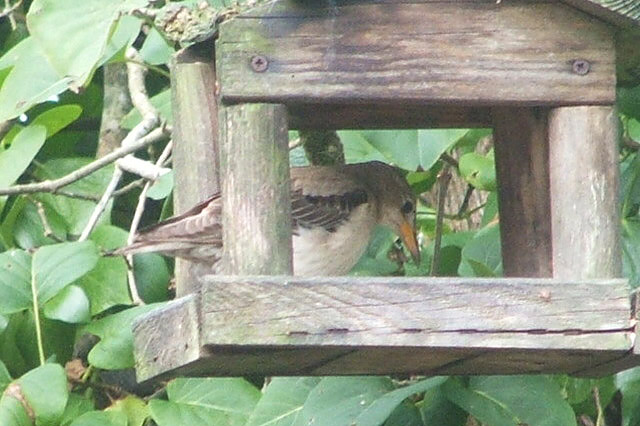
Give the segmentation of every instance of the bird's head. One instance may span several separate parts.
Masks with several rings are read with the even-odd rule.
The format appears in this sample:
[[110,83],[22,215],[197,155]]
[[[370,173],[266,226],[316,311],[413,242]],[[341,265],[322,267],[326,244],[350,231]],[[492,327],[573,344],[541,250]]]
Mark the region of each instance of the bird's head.
[[377,196],[379,223],[388,227],[398,235],[411,254],[412,258],[416,263],[420,263],[420,253],[416,233],[416,198],[406,180],[399,170],[394,167],[381,162],[373,162],[372,173],[378,176],[370,176],[369,180],[376,187],[374,191]]

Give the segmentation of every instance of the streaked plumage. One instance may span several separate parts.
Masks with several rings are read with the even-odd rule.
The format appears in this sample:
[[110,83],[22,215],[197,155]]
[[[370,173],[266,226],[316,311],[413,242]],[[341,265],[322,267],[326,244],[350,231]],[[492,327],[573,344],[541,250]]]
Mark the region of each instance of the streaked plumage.
[[[404,178],[395,168],[380,162],[365,163],[335,166],[312,166],[291,169],[294,273],[298,275],[340,275],[349,272],[364,252],[377,224],[387,226],[400,236],[416,260],[419,256],[415,233],[415,198]],[[217,194],[188,211],[158,224],[140,233],[132,245],[119,250],[116,254],[130,254],[146,252],[157,252],[211,265],[218,263],[222,252],[222,240],[221,217],[222,204],[220,194]]]

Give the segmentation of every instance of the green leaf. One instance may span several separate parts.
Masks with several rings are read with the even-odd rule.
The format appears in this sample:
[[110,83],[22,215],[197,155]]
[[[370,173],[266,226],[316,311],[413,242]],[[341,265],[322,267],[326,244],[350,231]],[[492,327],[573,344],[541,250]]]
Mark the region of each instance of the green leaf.
[[617,374],[615,379],[617,387],[618,387],[622,395],[622,426],[640,426],[640,367],[636,367]]
[[[33,249],[37,247],[52,244],[56,242],[52,237],[64,240],[67,236],[67,224],[57,211],[46,201],[42,202],[43,211],[50,229],[52,236],[45,236],[45,231],[43,221],[38,211],[38,208],[32,200],[26,200],[26,203],[14,203],[9,215],[17,214],[13,227],[13,238],[18,246],[24,249]],[[48,194],[38,194],[32,198],[41,199]]]
[[51,137],[78,119],[82,113],[82,108],[78,105],[69,104],[71,105],[63,105],[52,108],[38,115],[29,126],[30,127],[41,125],[46,128],[46,134],[47,138]]
[[124,413],[111,411],[91,411],[83,414],[72,422],[69,426],[129,426],[127,418]]
[[[425,425],[452,426],[465,426],[468,415],[464,411],[450,401],[447,397],[443,385],[426,391],[423,396],[422,400],[419,404],[419,408]],[[451,378],[448,380],[457,380]]]
[[82,288],[75,285],[70,285],[66,287],[44,305],[44,314],[47,318],[54,319],[70,323],[83,323],[90,320],[90,308],[89,301]]
[[125,55],[127,48],[131,46],[135,41],[140,32],[142,21],[134,16],[128,15],[123,15],[118,21],[114,31],[108,42],[99,64],[106,62],[126,61]]
[[0,253],[0,313],[7,314],[13,313],[28,308],[32,305],[31,286],[31,256],[23,250],[12,250],[6,252]]
[[163,257],[154,253],[145,253],[134,256],[134,274],[138,291],[140,296],[145,303],[151,303],[165,301],[169,298],[169,290],[168,288],[171,277],[168,267]]
[[476,234],[462,249],[460,265],[458,269],[460,276],[480,276],[485,277],[500,276],[502,273],[502,261],[500,239],[500,230],[498,224],[493,224],[479,230]]
[[489,191],[495,191],[497,186],[496,179],[495,162],[491,151],[487,156],[483,156],[474,152],[471,152],[463,155],[459,160],[459,170],[464,179],[476,188]]
[[133,395],[129,395],[123,399],[121,399],[112,404],[107,410],[109,412],[118,412],[124,414],[127,419],[127,426],[142,426],[150,414],[149,409],[144,400]]
[[637,243],[640,241],[640,221],[627,219],[622,221],[622,240],[623,262],[623,270],[624,276],[628,278],[630,285],[634,288],[640,287],[640,244]]
[[95,244],[91,241],[63,243],[41,247],[34,253],[32,264],[32,277],[38,290],[38,302],[41,307],[56,295],[65,287],[94,268],[99,257]]
[[[68,225],[68,231],[73,235],[80,235],[95,207],[96,203],[93,201],[77,199],[49,194],[38,194],[38,199],[62,216]],[[107,166],[65,187],[66,191],[97,197],[102,195],[112,177],[113,171],[113,166]],[[51,180],[64,176],[93,161],[89,158],[67,157],[47,161],[36,169],[34,175],[41,180]],[[109,224],[113,202],[110,200],[97,225]]]
[[482,376],[470,378],[468,390],[459,385],[450,386],[454,382],[447,382],[447,396],[455,403],[459,405],[480,421],[492,425],[500,426],[504,425],[515,426],[526,424],[532,426],[575,426],[576,422],[575,415],[571,407],[564,399],[557,384],[547,377],[543,376]]
[[74,0],[34,0],[27,14],[27,25],[32,36],[36,40],[54,69],[59,76],[69,76],[73,81],[73,85],[77,87],[83,86],[92,73],[105,53],[107,42],[121,13],[125,13],[137,7],[143,7],[147,5],[147,0],[114,0],[110,1],[96,0],[85,0],[81,2]]
[[0,393],[2,393],[11,382],[12,380],[10,375],[4,363],[0,359]]
[[146,195],[149,198],[156,200],[160,200],[166,198],[170,194],[173,189],[174,183],[174,175],[173,171],[171,171],[159,177],[149,189]]
[[444,383],[448,379],[445,377],[435,377],[420,381],[409,386],[400,388],[388,393],[372,402],[362,413],[358,415],[355,421],[356,424],[381,424],[389,417],[396,407],[400,405],[407,398],[415,394],[424,392],[437,387]]
[[462,137],[469,132],[467,129],[432,129],[428,130],[418,130],[418,145],[420,164],[423,169],[427,170],[434,166],[442,154],[454,146]]
[[354,423],[356,418],[370,405],[379,398],[393,390],[393,384],[389,378],[381,377],[325,377],[311,390],[296,425],[306,425],[312,422],[316,424],[332,424],[349,425]]
[[175,379],[166,387],[169,401],[151,400],[149,406],[153,420],[160,426],[166,426],[194,424],[245,425],[248,418],[260,398],[260,391],[244,379],[236,378],[193,378],[189,379]]
[[288,426],[297,424],[305,402],[312,389],[320,382],[321,378],[317,377],[300,377],[296,378],[274,377],[265,389],[262,397],[258,402],[248,421],[246,426],[259,426],[263,425],[284,426]]
[[0,92],[0,122],[14,118],[25,112],[34,105],[45,101],[55,95],[67,90],[71,82],[70,77],[61,77],[55,72],[35,41],[33,37],[28,37],[22,41],[0,59],[0,69],[13,65],[10,73],[4,80]]
[[463,386],[456,380],[450,380],[442,386],[446,395],[449,400],[470,414],[481,422],[493,426],[519,426],[518,419],[514,417],[513,413],[509,412],[508,408],[488,396],[476,391],[467,388]]
[[[36,424],[42,426],[57,426],[63,414],[68,398],[67,382],[63,367],[57,364],[46,364],[30,371],[18,379],[10,386],[12,390],[4,393],[0,402],[0,423],[4,425],[12,425],[33,424],[29,421],[24,423],[26,411],[16,398],[23,398],[35,417]],[[14,401],[18,401],[18,406],[14,405]]]
[[145,62],[154,65],[166,64],[170,61],[171,57],[174,52],[173,48],[167,44],[166,40],[162,36],[156,29],[152,27],[148,34],[142,47],[140,50],[140,55]]
[[100,342],[93,347],[88,356],[89,363],[97,368],[108,369],[122,369],[134,367],[133,350],[133,335],[131,329],[134,320],[139,316],[164,304],[151,304],[131,308],[95,321],[83,327],[79,332],[80,335],[87,333],[93,334],[101,338]]
[[10,147],[6,150],[0,153],[0,188],[7,188],[17,180],[27,168],[43,145],[46,139],[46,127],[39,125],[33,125],[25,128],[17,134]]
[[33,424],[23,407],[21,403],[17,398],[10,396],[5,393],[0,399],[0,424],[4,425],[19,426],[33,426]]
[[[121,305],[127,305],[131,303],[127,281],[127,266],[125,260],[120,257],[109,257],[101,256],[93,269],[77,281],[77,285],[83,289],[90,301],[91,315],[96,315],[114,306]],[[127,232],[114,226],[103,225],[96,228],[89,237],[102,251],[109,251],[124,245],[127,239]],[[146,283],[138,285],[148,285]]]
[[60,426],[69,426],[72,422],[85,413],[92,411],[94,411],[94,404],[87,397],[79,395],[75,393],[70,393],[68,401],[66,406],[61,421]]
[[[172,124],[171,96],[171,92],[169,88],[150,98],[151,103],[155,107],[162,118],[166,120],[168,124]],[[136,108],[131,108],[133,109],[122,118],[121,126],[126,129],[132,129],[142,120],[142,116]]]

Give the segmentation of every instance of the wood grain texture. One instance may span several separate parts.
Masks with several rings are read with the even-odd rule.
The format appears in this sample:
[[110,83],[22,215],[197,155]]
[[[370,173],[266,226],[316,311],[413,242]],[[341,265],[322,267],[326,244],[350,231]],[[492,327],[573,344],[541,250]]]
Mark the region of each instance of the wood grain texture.
[[[173,139],[174,143],[172,155],[175,174],[174,209],[177,214],[182,213],[220,190],[219,175],[218,120],[217,102],[215,95],[216,75],[212,59],[213,47],[209,44],[209,49],[199,50],[206,46],[201,45],[178,51],[171,62],[171,78],[173,121]],[[176,293],[178,297],[197,291],[198,285],[197,275],[190,262],[180,259],[176,259]]]
[[[337,103],[388,104],[445,104],[484,105],[495,104],[528,105],[612,104],[615,98],[615,50],[610,28],[592,17],[560,3],[484,2],[341,2],[336,5],[323,1],[302,3],[291,0],[283,0],[262,6],[221,25],[217,49],[222,99],[227,102]],[[572,71],[572,64],[577,58],[589,61],[591,70],[583,76]],[[262,55],[269,62],[266,70],[257,73],[250,64],[255,55]]]
[[614,107],[607,106],[595,107],[568,107],[552,109],[549,120],[551,211],[553,236],[553,265],[554,277],[564,279],[580,279],[614,277],[621,277],[621,252],[620,237],[618,149],[618,119]]
[[[140,381],[188,374],[224,376],[245,375],[444,374],[565,373],[590,376],[606,375],[639,362],[630,356],[635,338],[628,284],[623,280],[560,281],[552,279],[387,278],[330,277],[305,279],[285,276],[208,276],[201,294],[140,319],[134,329],[136,359]],[[179,353],[184,340],[193,341],[194,312],[199,313],[199,351]],[[179,342],[167,349],[166,339]]]
[[391,105],[320,104],[296,104],[287,106],[289,117],[289,125],[291,129],[320,129],[324,130],[343,129],[387,129],[442,128],[491,127],[492,123],[490,109],[483,107],[467,107],[447,105],[431,106]]
[[640,30],[640,3],[636,0],[562,0],[564,2],[613,24],[628,29]]
[[499,208],[504,276],[535,277],[552,277],[552,257],[549,179],[548,124],[548,110],[538,108],[494,108],[492,112],[494,124],[494,136],[496,167],[498,183]]
[[140,317],[133,325],[135,366],[137,378],[140,382],[156,376],[168,370],[180,368],[201,358],[201,348],[199,344],[200,332],[199,325],[198,304],[199,299],[194,293],[174,301],[159,309],[154,310]]
[[224,247],[223,254],[224,270],[236,274],[292,274],[291,217],[287,115],[285,106],[268,104],[243,104],[220,107],[221,154],[223,214],[223,235]]

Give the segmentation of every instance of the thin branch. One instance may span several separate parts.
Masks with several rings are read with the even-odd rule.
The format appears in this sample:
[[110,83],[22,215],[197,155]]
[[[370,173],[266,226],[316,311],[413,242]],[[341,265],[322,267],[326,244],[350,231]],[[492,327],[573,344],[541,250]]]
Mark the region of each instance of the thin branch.
[[162,139],[165,135],[165,129],[157,128],[145,136],[102,157],[58,179],[29,184],[17,185],[8,188],[0,189],[0,196],[5,195],[14,195],[41,192],[55,192],[61,188],[77,181],[108,165],[116,160],[132,153]]
[[[139,196],[138,201],[130,227],[127,243],[129,246],[134,242],[136,233],[145,208],[146,194],[151,186],[160,175],[158,173],[154,178],[146,182]],[[131,296],[134,304],[140,305],[144,303],[138,293],[133,268],[128,268],[128,279]],[[170,141],[165,147],[155,164],[158,170],[161,170],[161,166],[167,159],[171,153],[172,147],[172,142]],[[133,265],[133,255],[128,255],[127,258],[129,265]]]
[[10,22],[12,30],[15,30],[17,25],[15,19],[13,15],[16,9],[20,7],[23,1],[24,0],[18,0],[15,4],[11,5],[9,0],[5,0],[5,7],[0,14],[0,19],[5,17],[9,17]]
[[474,187],[470,184],[468,184],[466,192],[463,200],[459,208],[458,212],[456,216],[461,217],[466,211],[469,205],[470,199],[472,194],[474,190]]
[[[141,114],[143,118],[141,122],[135,127],[129,133],[123,140],[121,144],[125,147],[148,134],[159,124],[159,117],[155,108],[151,103],[146,90],[145,83],[146,69],[139,65],[129,62],[127,68],[128,83],[132,102]],[[115,191],[124,172],[117,164],[108,186],[94,210],[80,237],[80,241],[87,239],[106,207],[110,199]],[[139,55],[136,49],[129,47],[126,52],[126,58],[139,60]]]
[[434,251],[431,266],[430,276],[435,276],[438,274],[441,252],[441,242],[443,230],[443,222],[445,205],[448,186],[451,177],[450,168],[446,166],[440,173],[439,180],[438,205],[435,230]]
[[37,200],[30,196],[26,198],[36,206],[36,210],[43,226],[44,236],[52,239],[57,242],[62,242],[64,241],[55,234],[52,229],[47,218],[43,203]]
[[446,152],[442,154],[441,153],[440,159],[444,162],[448,164],[453,167],[458,168],[459,164],[458,160],[447,153]]

